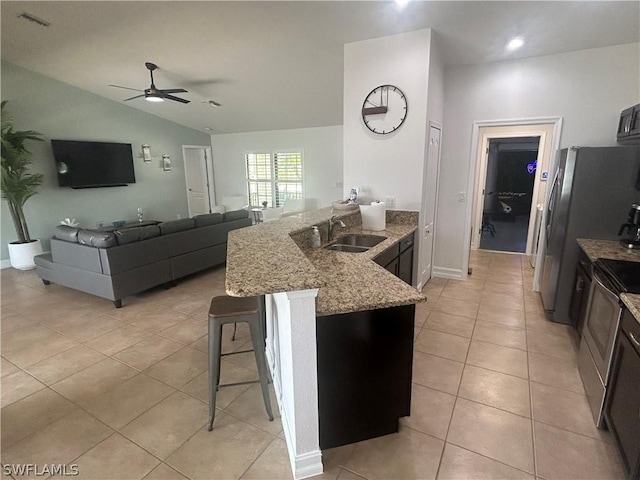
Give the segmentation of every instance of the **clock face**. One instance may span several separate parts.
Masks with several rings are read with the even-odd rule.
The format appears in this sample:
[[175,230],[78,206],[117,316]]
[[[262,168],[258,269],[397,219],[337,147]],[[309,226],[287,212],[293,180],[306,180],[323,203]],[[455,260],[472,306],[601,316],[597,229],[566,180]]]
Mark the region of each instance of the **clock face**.
[[364,101],[362,108],[362,116],[364,123],[371,132],[378,134],[388,134],[393,132],[401,126],[406,118],[408,109],[407,100],[404,94],[398,87],[391,85],[382,85],[371,91]]

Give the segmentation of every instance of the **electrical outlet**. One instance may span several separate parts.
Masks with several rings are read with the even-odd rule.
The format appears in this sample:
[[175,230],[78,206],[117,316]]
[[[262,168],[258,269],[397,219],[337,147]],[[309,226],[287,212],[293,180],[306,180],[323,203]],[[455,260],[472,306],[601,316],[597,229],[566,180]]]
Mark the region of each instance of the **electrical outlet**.
[[179,212],[177,215],[177,219],[181,219],[181,215]]
[[462,191],[458,192],[458,201],[462,203],[466,202],[466,191]]
[[394,208],[396,205],[396,197],[394,196],[386,196],[385,199],[385,206],[389,208]]
[[343,188],[343,182],[336,182],[335,186],[337,187],[335,188]]

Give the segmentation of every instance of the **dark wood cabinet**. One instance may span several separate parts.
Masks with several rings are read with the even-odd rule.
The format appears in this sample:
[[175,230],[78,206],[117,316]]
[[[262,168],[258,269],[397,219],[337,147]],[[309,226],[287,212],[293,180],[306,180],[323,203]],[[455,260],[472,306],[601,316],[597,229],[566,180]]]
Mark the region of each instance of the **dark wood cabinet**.
[[581,338],[585,318],[592,277],[591,269],[592,263],[584,252],[580,248],[573,290],[569,312],[569,317]]
[[640,104],[627,108],[621,112],[617,132],[617,139],[619,142],[623,142],[631,140],[636,140],[640,139]]
[[321,450],[398,432],[399,418],[410,415],[413,350],[415,319],[415,304],[379,309],[318,317],[316,322],[317,342],[319,441]]
[[396,276],[398,276],[399,259],[396,256],[391,262],[384,266],[385,269],[392,273]]
[[620,451],[626,473],[629,479],[638,479],[640,475],[640,385],[638,381],[640,377],[640,324],[626,308],[621,319],[621,326],[616,343],[611,369],[610,383],[607,389],[604,413],[605,420],[615,439]]
[[411,285],[413,280],[413,263],[414,241],[414,233],[412,233],[376,257],[374,261],[407,283]]
[[413,246],[400,254],[398,258],[398,277],[405,282],[411,285],[412,284],[413,264]]

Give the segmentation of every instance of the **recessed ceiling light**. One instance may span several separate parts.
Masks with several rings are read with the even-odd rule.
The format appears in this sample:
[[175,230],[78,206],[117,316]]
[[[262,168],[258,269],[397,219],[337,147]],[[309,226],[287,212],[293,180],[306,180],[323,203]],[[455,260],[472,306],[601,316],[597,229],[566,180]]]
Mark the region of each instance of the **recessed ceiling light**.
[[211,127],[205,127],[205,130],[208,131],[213,131],[213,128]]
[[396,5],[400,8],[402,9],[403,8],[408,4],[409,0],[395,0]]
[[510,50],[515,50],[523,46],[524,42],[522,38],[518,37],[514,38],[508,43],[507,48]]

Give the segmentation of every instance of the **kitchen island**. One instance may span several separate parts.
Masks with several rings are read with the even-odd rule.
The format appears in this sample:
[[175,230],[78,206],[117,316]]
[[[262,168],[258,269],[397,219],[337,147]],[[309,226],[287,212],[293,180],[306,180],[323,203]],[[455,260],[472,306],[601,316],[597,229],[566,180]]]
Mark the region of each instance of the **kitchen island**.
[[418,212],[388,211],[385,232],[362,231],[360,212],[335,212],[345,225],[335,236],[353,233],[383,235],[386,239],[366,252],[350,253],[311,248],[311,226],[317,225],[322,233],[323,243],[328,243],[328,220],[334,213],[330,207],[231,232],[228,241],[226,289],[229,295],[240,296],[265,295],[267,326],[267,355],[273,378],[294,478],[305,478],[322,472],[321,449],[396,431],[398,418],[409,414],[415,303],[425,301],[426,297],[375,262],[374,258],[415,232],[418,221]]

